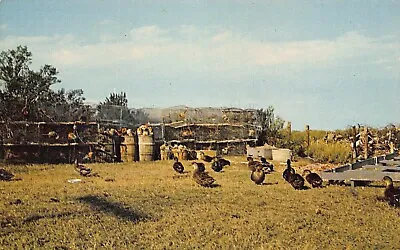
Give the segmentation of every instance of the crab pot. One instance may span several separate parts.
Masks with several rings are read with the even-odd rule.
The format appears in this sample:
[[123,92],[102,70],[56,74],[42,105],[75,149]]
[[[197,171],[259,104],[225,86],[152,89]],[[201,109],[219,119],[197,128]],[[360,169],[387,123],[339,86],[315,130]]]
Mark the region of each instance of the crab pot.
[[153,135],[138,135],[139,155],[139,161],[150,161],[154,160],[154,140]]
[[170,159],[168,157],[169,153],[167,149],[163,149],[161,150],[160,151],[160,159],[162,160],[166,160]]
[[121,156],[124,162],[131,162],[136,160],[137,158],[136,152],[137,142],[135,139],[135,136],[130,136],[126,135],[125,137],[124,135],[124,143],[122,148],[121,146]]
[[189,156],[188,158],[188,154],[189,154],[187,149],[184,149],[182,152],[182,160],[188,160]]
[[177,156],[178,160],[182,161],[183,160],[188,160],[188,150],[186,149],[179,150],[178,148],[177,152]]

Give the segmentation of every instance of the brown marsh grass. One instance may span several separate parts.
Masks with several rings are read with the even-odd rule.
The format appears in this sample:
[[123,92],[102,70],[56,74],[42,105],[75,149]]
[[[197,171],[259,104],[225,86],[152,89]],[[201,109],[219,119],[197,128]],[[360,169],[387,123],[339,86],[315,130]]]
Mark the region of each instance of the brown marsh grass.
[[[349,186],[327,186],[323,188],[297,191],[283,181],[281,174],[284,166],[276,163],[276,171],[268,175],[264,185],[257,186],[251,181],[244,157],[231,157],[232,164],[220,173],[215,173],[206,165],[210,174],[216,179],[217,188],[202,188],[192,181],[190,163],[184,162],[187,173],[180,175],[172,171],[172,161],[145,162],[112,164],[88,164],[100,177],[81,178],[74,170],[73,165],[51,165],[5,166],[23,180],[8,182],[0,182],[0,247],[6,249],[40,248],[45,249],[236,249],[400,249],[400,210],[392,208],[376,199],[383,194],[383,183],[378,183],[373,187],[356,187],[357,194],[351,193]],[[83,182],[71,184],[66,180],[80,177]]]

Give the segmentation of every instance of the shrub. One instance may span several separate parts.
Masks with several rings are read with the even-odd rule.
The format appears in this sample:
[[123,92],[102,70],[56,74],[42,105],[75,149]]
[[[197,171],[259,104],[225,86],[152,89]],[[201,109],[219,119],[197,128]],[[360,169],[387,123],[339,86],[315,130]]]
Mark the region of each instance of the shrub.
[[[277,142],[276,146],[280,148],[286,148],[291,149],[294,155],[301,157],[309,156],[309,157],[313,158],[319,162],[342,163],[350,162],[352,158],[352,151],[350,145],[344,141],[325,143],[324,138],[328,131],[318,130],[311,130],[310,133],[310,145],[307,150],[306,131],[293,131],[290,136],[286,131],[281,131],[281,138]],[[334,131],[338,134],[342,134],[346,137],[345,131]]]
[[352,152],[351,148],[349,144],[345,142],[327,143],[319,141],[311,141],[309,148],[306,150],[306,154],[311,157],[320,162],[339,163],[346,163],[352,161]]

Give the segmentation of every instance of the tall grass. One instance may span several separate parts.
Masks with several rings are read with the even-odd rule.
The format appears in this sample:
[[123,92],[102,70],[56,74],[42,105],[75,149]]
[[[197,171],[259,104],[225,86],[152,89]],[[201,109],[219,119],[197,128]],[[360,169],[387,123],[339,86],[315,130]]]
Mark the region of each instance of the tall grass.
[[[350,162],[352,159],[352,150],[350,144],[346,142],[346,140],[335,142],[324,143],[324,138],[328,131],[320,130],[310,130],[310,146],[307,145],[307,141],[306,132],[302,131],[293,131],[290,136],[288,134],[284,134],[283,138],[280,140],[279,147],[288,148],[292,150],[294,154],[301,157],[308,156],[314,159],[319,162],[326,162],[333,163],[337,164]],[[337,134],[342,134],[343,136],[347,136],[347,129],[342,131],[336,131]]]
[[268,175],[264,185],[257,186],[251,181],[244,157],[231,157],[232,164],[220,173],[213,172],[207,164],[207,169],[220,186],[213,188],[201,188],[192,179],[188,162],[183,162],[187,172],[181,176],[172,170],[172,162],[162,161],[155,162],[88,165],[101,177],[82,178],[82,182],[73,184],[66,182],[70,178],[80,178],[71,165],[4,166],[23,180],[13,182],[0,182],[0,249],[7,249],[221,249],[400,249],[398,234],[400,230],[399,211],[375,199],[383,193],[383,186],[356,188],[357,195],[352,194],[346,186],[328,186],[324,188],[296,191],[281,178],[284,166],[274,161],[276,171]]
[[309,147],[306,150],[306,154],[320,162],[339,163],[347,163],[351,162],[352,158],[352,151],[349,143],[343,142],[327,143],[318,141],[316,142],[311,142]]

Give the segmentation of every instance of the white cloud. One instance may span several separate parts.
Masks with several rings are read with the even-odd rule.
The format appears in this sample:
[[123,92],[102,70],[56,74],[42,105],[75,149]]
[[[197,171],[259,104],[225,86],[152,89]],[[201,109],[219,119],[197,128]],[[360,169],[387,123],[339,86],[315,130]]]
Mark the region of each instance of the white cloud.
[[10,46],[14,47],[14,45],[25,44],[29,44],[36,45],[38,44],[52,42],[52,41],[55,42],[59,39],[58,38],[54,36],[51,37],[47,36],[8,36],[1,40],[2,41],[1,44],[2,47]]
[[166,38],[170,38],[168,36],[169,31],[160,28],[157,26],[154,25],[150,26],[145,26],[133,29],[130,32],[131,39],[138,42],[148,42],[153,43],[156,41],[164,40],[164,42]]
[[109,24],[113,25],[111,24],[116,24],[117,22],[113,20],[107,19],[103,20],[98,23],[101,25],[111,25]]
[[56,65],[73,66],[83,67],[87,68],[94,67],[112,65],[116,65],[119,63],[123,63],[127,61],[136,61],[158,52],[158,48],[148,45],[144,45],[134,46],[128,43],[99,43],[101,44],[88,45],[73,47],[69,48],[71,49],[56,50],[49,55],[54,60]]
[[226,31],[222,32],[212,37],[211,40],[215,42],[223,42],[227,41],[232,38],[232,32],[230,31]]
[[190,25],[182,25],[178,27],[178,30],[181,34],[186,35],[195,35],[199,33],[200,31],[196,26]]
[[2,50],[16,47],[20,44],[26,45],[34,54],[34,60],[38,59],[36,54],[45,63],[51,63],[59,67],[85,67],[116,66],[120,63],[139,63],[153,69],[168,64],[168,71],[178,71],[184,68],[185,70],[216,71],[244,70],[254,67],[267,68],[271,66],[290,66],[299,68],[350,63],[366,63],[365,58],[372,64],[381,65],[388,69],[398,66],[398,62],[395,58],[399,58],[400,44],[398,35],[373,38],[364,36],[356,32],[350,32],[331,40],[309,40],[290,42],[278,42],[260,41],[253,39],[248,35],[229,30],[200,28],[195,26],[181,26],[169,29],[164,29],[155,25],[133,28],[126,37],[109,34],[101,34],[98,42],[89,44],[72,35],[36,36],[31,37],[23,36],[10,36],[0,40],[0,46]]

